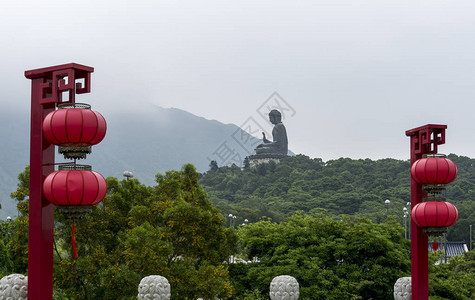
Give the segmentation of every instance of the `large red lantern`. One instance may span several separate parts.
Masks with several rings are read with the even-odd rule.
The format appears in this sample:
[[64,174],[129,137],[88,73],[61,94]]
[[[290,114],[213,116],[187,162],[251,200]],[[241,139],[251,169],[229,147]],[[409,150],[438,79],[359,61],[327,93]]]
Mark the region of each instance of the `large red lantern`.
[[43,124],[43,133],[46,139],[51,143],[59,146],[59,152],[65,155],[66,158],[85,158],[87,153],[91,152],[91,146],[101,142],[105,135],[107,128],[106,122],[104,118],[101,114],[90,109],[90,105],[79,103],[58,104],[59,109],[49,113],[44,119]]
[[452,226],[457,221],[458,217],[458,211],[456,207],[452,204],[448,202],[442,201],[427,201],[416,204],[412,210],[411,215],[412,219],[419,227],[423,227],[425,232],[429,234],[439,234],[444,233],[447,229],[447,227]]
[[413,179],[419,183],[424,184],[447,184],[451,182],[456,178],[457,174],[457,167],[453,161],[444,157],[435,157],[428,157],[420,159],[413,163],[411,170],[411,175]]
[[107,190],[106,181],[102,175],[92,170],[90,166],[73,164],[60,166],[60,170],[50,173],[43,182],[43,192],[46,199],[51,203],[59,207],[59,212],[63,214],[67,217],[73,219],[72,230],[72,241],[74,258],[78,257],[76,247],[74,219],[83,217],[92,210],[92,206],[102,201],[106,194]]
[[60,170],[49,174],[44,181],[43,186],[44,194],[48,201],[57,206],[89,206],[97,204],[102,201],[106,194],[107,188],[106,182],[103,176],[95,171],[87,170]]

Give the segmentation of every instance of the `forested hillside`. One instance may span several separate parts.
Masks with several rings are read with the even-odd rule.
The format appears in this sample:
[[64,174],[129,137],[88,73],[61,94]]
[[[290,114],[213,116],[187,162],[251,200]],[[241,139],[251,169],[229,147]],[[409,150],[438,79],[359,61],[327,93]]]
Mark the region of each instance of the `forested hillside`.
[[[54,275],[54,299],[111,299],[136,299],[138,282],[146,275],[157,274],[165,276],[171,284],[172,299],[223,299],[250,300],[265,299],[269,293],[269,284],[276,275],[290,274],[299,281],[301,299],[390,299],[396,279],[410,274],[410,241],[403,238],[401,224],[386,215],[382,196],[399,191],[401,198],[390,197],[392,203],[388,214],[400,214],[400,207],[408,194],[408,163],[389,159],[379,161],[342,159],[325,163],[302,156],[287,158],[279,164],[267,164],[255,169],[242,171],[237,167],[219,168],[201,177],[202,183],[214,179],[216,186],[206,186],[223,211],[221,215],[198,181],[200,175],[190,163],[180,170],[156,175],[156,186],[147,186],[134,179],[107,178],[108,191],[104,200],[93,208],[91,214],[75,221],[78,258],[73,255],[71,233],[73,223],[59,212],[55,212]],[[29,168],[19,175],[17,189],[12,195],[18,205],[19,216],[9,221],[0,221],[0,277],[13,273],[27,274]],[[473,250],[466,255],[451,259],[450,264],[434,265],[439,256],[430,255],[430,294],[434,299],[461,300],[473,298],[475,283]],[[458,184],[453,184],[452,195],[460,194],[458,199],[461,215],[468,215],[470,192],[464,192],[471,187],[470,170],[462,168]],[[471,166],[470,159],[451,156],[460,165]],[[239,216],[230,227],[226,217],[230,212]],[[376,224],[365,218],[357,218],[352,215],[367,215],[378,220]],[[258,263],[232,263],[236,257]],[[237,226],[247,216],[251,222],[245,226]],[[264,216],[272,216],[278,223],[268,219],[260,220]],[[219,198],[215,195],[227,195],[230,199]],[[378,182],[375,174],[385,177]],[[462,221],[471,222],[466,216]],[[365,190],[364,196],[357,195]]]
[[[377,223],[384,222],[390,215],[404,227],[403,209],[410,199],[410,162],[393,159],[370,160],[342,158],[325,162],[318,158],[312,159],[303,155],[284,158],[278,163],[271,162],[249,169],[242,169],[236,166],[221,167],[216,170],[210,170],[202,176],[200,182],[208,193],[211,200],[222,212],[225,216],[232,214],[237,216],[236,222],[241,223],[246,219],[253,223],[264,216],[278,222],[297,211],[308,213],[322,213],[335,218],[345,215],[364,216]],[[457,179],[447,186],[447,200],[456,205],[460,213],[458,222],[449,231],[448,240],[469,240],[469,225],[475,223],[475,181],[475,159],[451,154],[447,156],[456,163],[459,171]],[[386,208],[385,199],[390,199],[390,203]]]

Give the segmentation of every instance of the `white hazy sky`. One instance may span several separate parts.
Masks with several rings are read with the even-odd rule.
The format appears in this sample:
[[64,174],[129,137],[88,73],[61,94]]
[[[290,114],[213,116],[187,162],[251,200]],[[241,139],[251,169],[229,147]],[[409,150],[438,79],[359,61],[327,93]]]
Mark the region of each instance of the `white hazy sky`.
[[295,111],[295,115],[285,118],[290,150],[326,160],[341,157],[377,159],[387,157],[408,159],[409,141],[404,131],[428,123],[447,124],[447,143],[439,149],[443,152],[475,157],[475,110],[475,0],[311,0],[305,1],[257,0],[224,1],[98,0],[1,0],[0,5],[0,83],[2,104],[29,109],[30,83],[23,75],[24,70],[71,62],[94,66],[92,94],[78,97],[77,101],[89,102],[104,115],[119,110],[127,111],[128,106],[152,103],[165,107],[176,107],[206,118],[241,125],[250,117],[263,122],[256,111],[274,91],[279,93]]

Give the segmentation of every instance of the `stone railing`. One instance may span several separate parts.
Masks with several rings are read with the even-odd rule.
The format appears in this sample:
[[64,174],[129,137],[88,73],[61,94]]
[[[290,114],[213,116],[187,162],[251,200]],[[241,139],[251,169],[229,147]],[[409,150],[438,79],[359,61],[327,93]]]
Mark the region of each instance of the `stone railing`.
[[[170,286],[167,279],[165,277],[156,275],[148,276],[141,280],[138,290],[138,300],[169,300],[171,296],[170,290]],[[270,300],[298,300],[299,294],[299,285],[297,281],[294,277],[286,275],[278,276],[273,279],[270,285]]]
[[[157,275],[153,275],[142,278],[138,288],[138,300],[170,300],[171,296],[171,290],[169,282],[165,277]],[[11,274],[0,279],[0,300],[27,300],[27,289],[28,277],[21,274]],[[270,285],[270,300],[298,300],[299,296],[299,285],[297,281],[294,277],[287,275],[282,275],[274,278]],[[412,300],[412,290],[411,277],[402,277],[397,280],[394,286],[394,300]]]
[[[138,300],[170,300],[171,296],[171,290],[169,282],[165,277],[157,275],[153,275],[142,278],[138,288]],[[2,278],[0,281],[0,300],[27,300],[27,276],[19,274],[12,274]],[[294,277],[286,275],[282,275],[274,278],[270,285],[270,300],[298,300],[299,296],[299,285],[297,281]]]

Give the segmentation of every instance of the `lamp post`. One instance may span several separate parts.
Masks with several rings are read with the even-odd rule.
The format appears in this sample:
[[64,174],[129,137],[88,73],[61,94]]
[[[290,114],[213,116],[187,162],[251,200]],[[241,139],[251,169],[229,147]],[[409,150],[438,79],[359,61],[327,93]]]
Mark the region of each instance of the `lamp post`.
[[384,203],[385,203],[387,211],[387,216],[389,213],[389,208],[390,200],[388,199],[386,199]]
[[405,234],[405,239],[407,239],[407,219],[408,215],[407,208],[405,207],[403,208],[404,214],[404,223],[405,229],[404,236]]
[[469,226],[470,230],[470,252],[472,249],[472,225]]
[[409,223],[408,221],[408,239],[411,239],[411,212],[410,214],[411,206],[411,202],[407,202],[406,205],[409,211],[408,212]]
[[[428,236],[423,232],[423,228],[416,225],[411,217],[411,272],[412,294],[412,299],[417,300],[427,300],[429,291],[428,286]],[[410,137],[410,160],[411,166],[425,154],[437,154],[438,146],[445,143],[445,130],[448,125],[440,125],[429,124],[405,131],[406,136]],[[418,183],[411,175],[411,211],[417,204],[421,203],[424,192],[422,189],[422,184]]]
[[[75,103],[76,94],[90,93],[90,76],[94,68],[73,63],[26,71],[24,76],[31,80],[31,111],[30,134],[30,176],[29,197],[28,280],[28,300],[47,300],[53,298],[53,251],[54,205],[47,200],[43,193],[43,182],[46,176],[54,171],[55,155],[55,146],[43,136],[43,120],[48,113],[55,111],[57,105],[61,103]],[[68,95],[68,99],[63,99],[63,94]]]
[[123,176],[127,179],[125,180],[130,180],[128,179],[133,178],[133,173],[129,171],[124,171],[123,174]]

